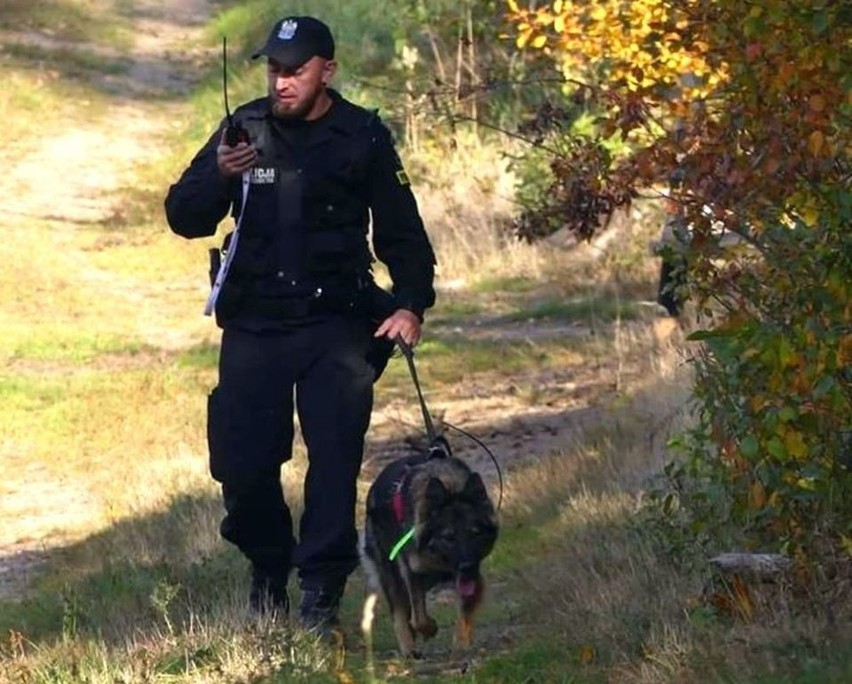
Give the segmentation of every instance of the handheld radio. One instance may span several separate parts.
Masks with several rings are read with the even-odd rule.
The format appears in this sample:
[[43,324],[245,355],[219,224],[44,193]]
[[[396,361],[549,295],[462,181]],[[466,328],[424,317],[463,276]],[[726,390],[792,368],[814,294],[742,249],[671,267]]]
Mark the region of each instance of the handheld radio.
[[227,39],[223,35],[223,89],[224,103],[227,121],[225,133],[225,142],[229,147],[233,147],[242,142],[250,143],[250,137],[247,130],[234,121],[229,108],[227,84]]

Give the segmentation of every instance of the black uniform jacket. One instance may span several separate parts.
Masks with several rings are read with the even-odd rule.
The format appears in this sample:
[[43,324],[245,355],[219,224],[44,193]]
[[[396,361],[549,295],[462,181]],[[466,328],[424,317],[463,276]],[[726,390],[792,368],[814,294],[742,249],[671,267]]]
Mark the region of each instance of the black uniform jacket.
[[[217,305],[218,322],[257,327],[258,304],[309,296],[320,288],[326,292],[360,287],[365,279],[372,282],[368,232],[372,218],[372,251],[390,270],[396,307],[409,309],[420,315],[434,303],[434,256],[407,178],[393,144],[391,134],[374,112],[358,107],[331,90],[332,106],[322,118],[312,121],[286,121],[273,117],[267,97],[253,101],[234,111],[234,119],[247,129],[260,157],[250,176],[250,186],[233,261]],[[242,206],[242,179],[224,179],[218,171],[216,155],[224,121],[169,191],[165,204],[169,224],[174,232],[187,238],[212,236],[229,210],[236,222]]]

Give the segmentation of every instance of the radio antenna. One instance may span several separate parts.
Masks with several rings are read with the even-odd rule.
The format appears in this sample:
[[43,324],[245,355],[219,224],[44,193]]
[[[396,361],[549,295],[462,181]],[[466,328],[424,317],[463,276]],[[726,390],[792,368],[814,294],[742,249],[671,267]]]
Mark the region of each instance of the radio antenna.
[[242,142],[250,143],[250,136],[244,127],[240,124],[234,122],[229,106],[228,96],[227,79],[228,72],[227,67],[227,39],[223,35],[223,89],[224,103],[227,123],[225,133],[225,141],[227,145],[233,147]]
[[223,67],[223,91],[225,111],[229,125],[233,125],[232,116],[229,107],[227,81],[227,38],[223,35],[223,57],[222,61]]

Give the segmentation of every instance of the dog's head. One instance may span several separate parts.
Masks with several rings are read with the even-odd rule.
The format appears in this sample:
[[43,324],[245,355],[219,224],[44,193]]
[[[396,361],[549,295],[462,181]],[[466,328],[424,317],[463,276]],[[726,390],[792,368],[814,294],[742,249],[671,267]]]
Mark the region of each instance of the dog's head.
[[480,475],[472,472],[458,459],[448,457],[444,459],[427,462],[418,478],[418,499],[415,509],[416,552],[430,570],[451,574],[455,577],[457,590],[462,598],[469,597],[479,590],[479,567],[481,562],[491,551],[496,541],[498,528],[495,510]]

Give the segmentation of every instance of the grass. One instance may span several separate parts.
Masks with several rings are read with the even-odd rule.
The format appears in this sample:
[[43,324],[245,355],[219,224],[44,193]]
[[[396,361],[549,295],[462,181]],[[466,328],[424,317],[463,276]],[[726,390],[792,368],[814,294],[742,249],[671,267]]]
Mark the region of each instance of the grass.
[[9,363],[23,360],[56,361],[72,361],[81,362],[90,361],[103,355],[122,355],[135,356],[141,353],[145,348],[144,344],[131,342],[119,336],[103,335],[93,332],[82,335],[71,329],[59,326],[40,331],[36,336],[30,337],[18,347],[9,349]]
[[10,45],[4,48],[4,52],[13,64],[18,63],[38,62],[44,68],[50,70],[61,70],[64,79],[80,80],[85,82],[98,75],[116,75],[126,73],[130,66],[129,62],[112,59],[105,59],[103,55],[88,53],[82,49],[66,48],[48,48],[30,45]]
[[[437,678],[427,665],[413,667],[380,655],[380,678],[392,682],[412,672],[422,681],[495,682],[512,684],[530,681],[601,682],[695,681],[700,682],[840,682],[849,672],[851,654],[819,631],[819,621],[775,613],[771,630],[696,608],[703,576],[678,570],[636,522],[636,472],[647,469],[652,458],[637,440],[637,405],[648,411],[648,396],[639,396],[608,416],[617,440],[592,431],[572,449],[557,452],[512,473],[499,546],[484,568],[492,588],[477,633],[490,647],[476,656],[477,668],[465,676],[450,660]],[[246,579],[240,558],[217,537],[218,499],[197,477],[189,494],[180,487],[149,513],[131,515],[65,550],[51,572],[40,579],[34,599],[3,607],[0,630],[11,635],[1,673],[19,675],[22,681],[142,681],[159,677],[185,682],[254,677],[263,682],[332,681],[340,674],[335,655],[299,632],[248,620],[241,607]],[[444,603],[435,611],[442,633],[429,649],[433,656],[448,653],[453,609]],[[366,681],[357,633],[341,671],[358,681]],[[344,623],[356,624],[360,607],[357,574],[344,604]],[[379,655],[394,647],[383,609],[374,638]],[[657,402],[677,402],[676,389],[661,398],[657,387]],[[12,658],[16,638],[20,638],[18,658]],[[293,495],[298,476],[288,481]]]
[[[504,341],[474,341],[458,339],[427,339],[416,349],[423,378],[428,385],[456,384],[475,377],[486,381],[493,376],[527,373],[559,364],[563,366],[583,361],[582,355],[568,344],[558,341],[544,341],[539,343]],[[392,379],[394,385],[404,385],[408,377],[408,368],[401,364],[394,364],[388,371],[388,378]]]
[[21,70],[13,68],[0,51],[0,65],[4,70],[4,87],[0,95],[0,114],[5,122],[5,129],[9,142],[0,152],[0,159],[7,163],[15,161],[27,150],[36,146],[39,131],[48,131],[59,125],[68,114],[69,102],[73,102],[75,117],[92,118],[103,114],[103,99],[87,88],[80,88],[65,82],[56,74],[39,70]]
[[4,26],[22,31],[49,31],[52,36],[59,40],[82,43],[89,42],[100,44],[126,44],[124,39],[131,28],[116,9],[120,3],[111,1],[94,3],[83,0],[40,0],[37,4],[26,0],[4,0],[3,9]]
[[581,672],[567,673],[565,669],[580,669],[586,657],[583,650],[576,653],[566,653],[563,643],[542,641],[522,647],[510,656],[499,656],[490,661],[482,670],[480,674],[484,681],[503,683],[529,681],[530,673],[534,673],[539,680],[561,684],[594,684],[606,682],[600,675],[586,674]]
[[[383,605],[375,625],[376,676],[368,672],[363,639],[359,634],[362,576],[353,576],[342,610],[354,642],[344,658],[297,629],[249,618],[244,605],[248,579],[244,561],[217,534],[222,502],[207,472],[204,420],[206,394],[216,381],[217,331],[200,313],[206,291],[206,248],[216,240],[185,242],[165,232],[160,205],[165,187],[221,114],[213,66],[209,81],[184,105],[181,126],[159,128],[163,154],[138,170],[120,225],[73,227],[35,220],[11,226],[0,244],[0,399],[5,410],[0,415],[0,543],[40,560],[26,596],[0,601],[0,681],[30,684],[133,683],[404,681],[520,684],[534,682],[655,684],[662,682],[738,684],[843,682],[852,677],[848,622],[827,623],[817,596],[809,613],[779,601],[748,622],[716,610],[703,599],[706,564],[666,537],[640,505],[664,458],[666,438],[687,424],[681,409],[689,388],[680,348],[655,341],[638,303],[654,291],[655,264],[643,244],[657,226],[648,216],[634,237],[587,259],[555,248],[522,246],[508,235],[510,176],[501,164],[501,150],[460,138],[457,152],[436,148],[405,155],[439,256],[441,295],[416,358],[428,399],[478,417],[477,431],[505,458],[550,417],[561,416],[569,428],[507,469],[500,542],[483,567],[490,587],[466,670],[451,646],[454,605],[439,594],[435,614],[441,628],[423,663],[400,662]],[[15,154],[22,154],[63,117],[99,118],[109,100],[91,90],[70,101],[68,85],[6,57],[0,110],[13,132]],[[22,2],[3,4],[36,28],[67,14],[68,35],[87,39],[89,24],[120,27],[131,7],[121,2],[93,18],[86,3],[41,3],[30,15]],[[377,387],[377,411],[416,406],[407,367],[396,358]],[[285,489],[298,514],[306,458],[301,446],[285,471]],[[357,2],[324,4],[356,28],[385,9]],[[223,13],[211,33],[227,29],[241,50],[256,37],[237,30],[246,8]],[[367,446],[402,442],[411,429],[376,426]],[[536,333],[542,322],[579,325],[582,334]],[[257,88],[253,74],[234,78],[236,98]],[[258,12],[273,3],[245,4]]]
[[[503,283],[505,279],[475,281],[470,288],[456,289],[443,293],[444,305],[430,316],[430,321],[445,326],[461,322],[478,321],[482,324],[493,323],[515,323],[532,320],[549,319],[562,320],[566,322],[589,319],[597,303],[600,309],[612,310],[611,298],[594,292],[580,294],[565,292],[545,276],[534,281],[524,278],[505,278],[507,285],[504,289],[497,283]],[[523,283],[514,290],[510,283]]]
[[579,296],[569,299],[542,299],[532,307],[527,309],[521,309],[508,316],[509,321],[537,321],[559,319],[574,321],[599,320],[610,322],[620,318],[626,320],[637,318],[640,314],[640,310],[635,302],[629,301],[623,302],[608,296],[595,294],[588,296]]

